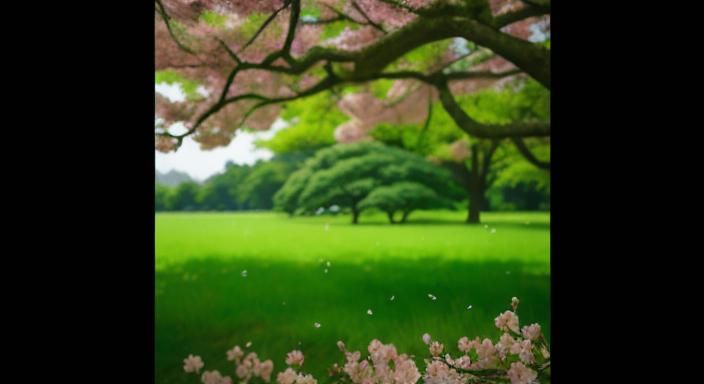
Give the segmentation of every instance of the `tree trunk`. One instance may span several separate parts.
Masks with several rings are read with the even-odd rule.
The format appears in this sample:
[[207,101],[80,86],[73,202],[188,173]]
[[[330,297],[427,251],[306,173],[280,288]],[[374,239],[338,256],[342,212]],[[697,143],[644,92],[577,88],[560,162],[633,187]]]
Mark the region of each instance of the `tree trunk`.
[[355,208],[352,208],[352,224],[356,224],[358,223],[358,219],[360,212],[360,211]]
[[480,213],[482,206],[482,202],[483,192],[481,186],[481,178],[479,166],[479,146],[475,144],[471,146],[471,170],[470,170],[467,184],[468,200],[469,206],[468,215],[466,221],[468,223],[475,224],[480,223]]
[[387,216],[391,224],[395,224],[397,222],[394,219],[394,212],[387,212]]
[[405,223],[406,222],[409,215],[410,215],[411,211],[404,211],[403,214],[402,218],[400,222],[403,223]]
[[480,223],[480,212],[483,207],[484,203],[484,191],[477,187],[472,188],[468,191],[469,205],[468,214],[466,222],[472,224],[476,224]]

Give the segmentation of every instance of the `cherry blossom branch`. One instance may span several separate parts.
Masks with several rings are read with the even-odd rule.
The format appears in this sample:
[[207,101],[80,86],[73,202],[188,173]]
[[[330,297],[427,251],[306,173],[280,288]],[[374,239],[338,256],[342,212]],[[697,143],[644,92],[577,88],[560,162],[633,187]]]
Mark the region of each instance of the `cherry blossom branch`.
[[340,79],[333,77],[327,77],[314,86],[293,96],[274,98],[270,98],[266,96],[254,93],[247,93],[220,100],[203,113],[196,121],[192,127],[182,134],[176,135],[166,132],[157,133],[157,135],[177,139],[176,148],[180,147],[184,138],[195,133],[200,126],[211,116],[216,113],[229,104],[245,100],[259,100],[259,103],[257,103],[246,112],[238,125],[241,126],[248,117],[258,109],[265,106],[294,100],[313,95],[331,88],[340,83]]
[[170,35],[172,39],[179,48],[184,51],[195,56],[195,52],[186,46],[182,43],[180,41],[175,35],[172,28],[170,21],[170,17],[167,13],[161,1],[162,0],[155,0],[157,7],[156,11],[160,16],[164,22]]
[[366,13],[359,5],[356,0],[353,0],[352,3],[353,8],[359,12],[366,20],[369,25],[380,31],[385,34],[388,32],[380,25],[372,21],[371,19]]
[[257,30],[253,36],[243,45],[239,51],[239,53],[243,52],[246,48],[250,46],[256,39],[276,17],[278,14],[290,5],[292,0],[286,0],[282,6],[274,11]]
[[397,8],[399,8],[411,13],[416,13],[419,11],[412,7],[411,7],[404,3],[393,0],[379,0],[379,1],[393,6]]
[[282,50],[284,53],[283,57],[290,65],[293,60],[290,55],[290,50],[295,36],[295,32],[298,22],[300,14],[300,0],[293,0],[292,5],[287,34],[285,40]]

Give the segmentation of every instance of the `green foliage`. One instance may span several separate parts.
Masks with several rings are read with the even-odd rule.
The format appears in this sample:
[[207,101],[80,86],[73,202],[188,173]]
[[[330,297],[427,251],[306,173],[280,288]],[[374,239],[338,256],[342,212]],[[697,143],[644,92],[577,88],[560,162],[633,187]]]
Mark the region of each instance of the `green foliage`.
[[[246,18],[243,24],[240,28],[240,32],[245,36],[251,37],[256,33],[270,15],[262,13],[257,12],[253,12]],[[271,23],[268,27],[274,27],[276,23]]]
[[338,145],[318,151],[313,157],[309,158],[299,170],[292,175],[274,197],[275,208],[290,213],[310,213],[318,208],[334,205],[351,210],[355,216],[360,210],[359,203],[377,188],[404,181],[412,181],[444,194],[453,187],[449,172],[430,163],[418,155],[399,149],[372,142]]
[[394,84],[394,81],[389,79],[383,79],[372,82],[370,85],[371,90],[373,95],[378,98],[385,98],[388,92]]
[[185,182],[178,185],[171,196],[171,209],[187,211],[197,210],[198,206],[197,198],[198,194],[199,186],[196,182]]
[[227,20],[227,16],[214,11],[206,10],[200,14],[200,19],[207,24],[214,27],[218,27],[222,28]]
[[330,23],[323,26],[322,30],[321,39],[330,39],[339,36],[346,27],[350,27],[350,28],[354,25],[350,23],[340,22]]
[[171,205],[171,190],[169,187],[159,183],[155,183],[155,211],[161,211],[172,210]]
[[461,104],[467,111],[470,116],[483,123],[494,124],[505,124],[516,121],[536,120],[548,121],[550,113],[550,93],[536,81],[530,80],[518,80],[514,85],[499,91],[489,89],[459,98]]
[[333,100],[327,92],[312,97],[296,100],[286,104],[281,117],[291,125],[280,131],[270,139],[257,141],[256,145],[262,148],[266,148],[278,155],[300,152],[312,153],[317,150],[335,144],[334,134],[335,128],[346,121],[348,117],[338,110]]
[[243,181],[239,191],[239,197],[240,201],[247,202],[248,207],[259,209],[270,210],[273,206],[273,197],[277,190],[282,186],[291,170],[291,165],[280,161],[271,161],[267,162],[262,162],[255,166]]
[[192,182],[180,184],[172,188],[159,184],[155,188],[155,211],[178,211],[189,210],[212,211],[257,210],[270,210],[273,205],[273,195],[284,183],[288,175],[298,164],[301,160],[295,157],[279,157],[268,161],[260,161],[252,165],[239,165],[231,163],[227,165],[224,172],[213,176],[200,185]]
[[396,212],[400,212],[404,214],[400,222],[405,222],[409,214],[414,210],[421,209],[452,208],[452,204],[447,200],[442,198],[433,190],[420,183],[412,182],[398,182],[387,186],[383,186],[375,189],[370,193],[359,203],[359,208],[364,209],[375,208],[387,213],[391,222],[394,222],[394,216]]

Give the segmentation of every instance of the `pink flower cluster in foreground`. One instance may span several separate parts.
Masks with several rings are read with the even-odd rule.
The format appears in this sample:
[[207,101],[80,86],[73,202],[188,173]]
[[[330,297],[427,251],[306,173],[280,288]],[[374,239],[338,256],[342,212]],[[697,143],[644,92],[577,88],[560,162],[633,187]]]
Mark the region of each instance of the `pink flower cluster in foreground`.
[[[425,384],[456,384],[509,382],[513,384],[530,384],[539,383],[539,378],[548,376],[550,365],[550,351],[539,324],[530,324],[520,328],[517,312],[519,300],[513,297],[511,305],[512,309],[499,314],[495,319],[495,326],[503,332],[498,340],[462,337],[457,341],[458,356],[452,357],[449,352],[442,356],[445,346],[427,333],[420,338],[428,347],[430,357],[424,360],[425,369],[422,373],[411,356],[398,352],[393,344],[385,344],[375,338],[368,346],[368,357],[363,359],[361,351],[349,351],[343,341],[338,341],[337,346],[345,356],[345,361],[342,365],[334,364],[329,371],[331,382],[344,382],[356,384],[416,384],[420,379]],[[238,345],[227,351],[227,359],[235,363],[235,373],[240,384],[246,384],[254,380],[270,383],[274,363],[270,360],[260,361],[255,352],[246,353]],[[295,350],[288,353],[285,360],[288,367],[276,375],[276,383],[281,384],[318,384],[317,379],[301,370],[305,359],[301,351]],[[200,378],[203,384],[233,384],[233,379],[214,370],[203,372]],[[189,355],[184,361],[184,372],[198,374],[205,364],[199,356]]]

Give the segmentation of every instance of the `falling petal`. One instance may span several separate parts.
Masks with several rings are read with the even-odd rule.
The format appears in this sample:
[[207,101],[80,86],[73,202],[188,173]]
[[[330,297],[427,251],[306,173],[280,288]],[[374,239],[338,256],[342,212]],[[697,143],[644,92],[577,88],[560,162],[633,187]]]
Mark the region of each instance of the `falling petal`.
[[371,309],[368,309],[367,312],[368,315],[372,315],[373,313]]
[[321,326],[321,324],[316,322],[315,324],[314,322],[314,327],[316,328],[320,328]]
[[395,299],[395,295],[392,295],[390,299],[390,301],[393,301]]
[[252,343],[251,341],[248,341],[245,346],[248,348],[251,347]]
[[324,273],[328,273],[328,269],[326,268],[324,271]]
[[471,305],[472,304],[468,305],[467,309],[469,310],[472,309],[473,306]]
[[426,333],[422,335],[422,339],[425,344],[429,344],[431,340],[431,336],[427,333]]
[[438,298],[432,294],[428,294],[428,296],[431,300],[435,300]]
[[491,233],[493,234],[496,233],[496,229],[494,228],[492,228],[490,232]]
[[248,272],[246,271],[248,270],[244,270],[241,272],[241,276],[243,277],[247,277]]
[[328,266],[326,267],[331,267],[331,262],[329,261],[327,261],[326,265]]

